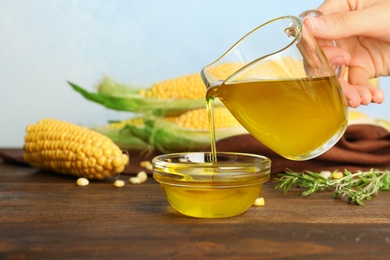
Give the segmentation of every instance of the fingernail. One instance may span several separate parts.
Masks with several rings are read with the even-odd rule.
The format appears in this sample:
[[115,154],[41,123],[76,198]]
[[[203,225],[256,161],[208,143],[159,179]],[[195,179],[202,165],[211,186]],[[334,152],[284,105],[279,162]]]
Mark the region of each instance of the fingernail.
[[377,103],[378,105],[378,101],[376,96],[374,96],[376,95],[372,96],[372,102]]
[[323,28],[324,27],[324,23],[322,19],[318,17],[307,17],[307,21],[308,20],[312,30],[319,30]]
[[347,103],[349,107],[353,107],[353,101],[351,99],[347,99]]

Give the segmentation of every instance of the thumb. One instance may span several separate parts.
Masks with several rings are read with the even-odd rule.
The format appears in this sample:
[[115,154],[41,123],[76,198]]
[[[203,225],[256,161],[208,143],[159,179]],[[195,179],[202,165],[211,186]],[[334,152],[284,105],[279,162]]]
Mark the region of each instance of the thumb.
[[368,26],[368,23],[362,19],[362,15],[357,12],[346,12],[334,13],[324,16],[307,17],[305,24],[310,30],[314,37],[319,38],[335,40],[345,38],[356,35],[363,34],[367,30],[372,30],[372,26]]

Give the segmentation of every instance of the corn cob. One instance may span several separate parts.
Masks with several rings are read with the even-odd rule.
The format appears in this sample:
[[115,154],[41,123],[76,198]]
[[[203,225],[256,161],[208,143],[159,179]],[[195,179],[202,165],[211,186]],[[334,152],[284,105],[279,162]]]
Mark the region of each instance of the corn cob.
[[[171,116],[161,117],[165,121],[174,124],[179,127],[183,128],[205,130],[209,131],[209,125],[208,116],[206,108],[195,108],[187,111],[179,115],[175,116]],[[213,111],[214,115],[214,126],[216,129],[223,128],[236,127],[241,125],[225,107],[220,106],[218,107],[214,107]],[[119,130],[123,128],[127,125],[130,125],[138,127],[144,127],[144,118],[140,117],[133,117],[135,118],[126,119],[119,122],[111,122],[106,128]],[[99,128],[94,128],[97,129],[99,132]]]
[[196,99],[205,98],[205,94],[206,88],[201,78],[200,74],[193,74],[166,80],[153,85],[149,88],[140,90],[139,94],[144,97],[152,98],[175,99]]
[[[200,84],[189,85],[189,79],[186,86],[181,86],[184,91],[189,91],[185,98],[177,98],[184,95],[180,92],[172,90],[171,89],[168,96],[168,89],[165,93],[165,98],[160,98],[163,91],[153,89],[161,89],[164,87],[155,87],[148,90],[132,89],[129,85],[126,91],[123,84],[112,82],[114,81],[105,79],[99,84],[97,93],[87,91],[74,83],[68,82],[73,89],[81,94],[86,99],[103,105],[108,108],[120,111],[139,112],[159,116],[179,114],[189,109],[205,106],[205,96],[206,87]],[[167,103],[167,98],[169,95],[171,98]],[[200,91],[203,91],[203,93],[200,98]]]
[[[94,130],[107,136],[122,149],[128,150],[151,151],[155,148],[164,146],[160,142],[169,143],[173,147],[178,147],[171,151],[189,151],[190,149],[209,145],[209,128],[206,108],[199,108],[187,111],[177,116],[156,117],[140,116],[117,122],[112,122],[108,125],[92,128]],[[226,108],[221,106],[218,106],[214,108],[214,121],[216,132],[216,136],[217,140],[223,137],[234,135],[243,131],[242,127]],[[165,137],[175,135],[177,137],[170,139]],[[200,143],[196,146],[192,145],[194,143]],[[174,143],[180,143],[179,147]],[[146,127],[145,121],[148,122]]]
[[[197,109],[190,110],[178,116],[165,117],[164,120],[175,124],[180,127],[184,128],[205,130],[209,130],[209,125],[208,116],[206,108],[199,108]],[[240,126],[239,122],[235,119],[231,113],[224,107],[214,107],[213,111],[214,115],[214,127],[217,129],[222,128],[235,127]]]
[[141,117],[136,117],[132,118],[124,120],[118,122],[114,122],[110,123],[108,127],[114,129],[121,129],[128,124],[130,124],[138,127],[142,127],[144,124],[143,118]]
[[[206,108],[197,108],[195,109],[189,110],[179,115],[175,116],[171,116],[161,117],[164,121],[172,123],[180,127],[184,128],[195,129],[208,130],[209,126],[208,117]],[[214,107],[213,111],[214,115],[214,125],[217,130],[219,128],[236,127],[241,125],[226,108],[221,106],[219,107]],[[106,127],[112,129],[120,130],[129,124],[138,127],[144,127],[144,118],[140,117],[135,117],[133,118],[127,119],[117,122],[112,122]],[[99,128],[94,128],[97,129],[99,132]]]
[[[206,148],[210,145],[210,134],[207,115],[206,108],[190,110],[178,116],[160,117],[144,117],[144,127],[138,127],[128,123],[122,130],[116,130],[122,134],[122,138],[126,139],[131,138],[137,138],[150,145],[149,149],[155,149],[162,153],[173,152],[178,152],[199,151]],[[215,107],[214,110],[216,140],[236,135],[247,133],[247,132],[230,113],[225,107]],[[126,132],[127,137],[124,136]]]
[[[105,77],[101,79],[96,87],[97,93],[90,92],[71,82],[68,82],[71,87],[89,100],[103,105],[108,108],[123,111],[138,112],[150,114],[157,116],[173,115],[177,115],[194,108],[204,107],[205,103],[206,86],[203,82],[201,74],[195,73],[158,82],[146,89],[136,88],[129,85],[118,82],[109,77]],[[225,79],[237,69],[236,64],[222,64],[218,68],[218,77]]]
[[71,124],[67,122],[51,119],[44,119],[35,124],[27,125],[26,132],[24,150],[24,159],[32,166],[41,169],[52,170],[59,173],[69,174],[90,179],[102,179],[122,172],[129,160],[128,154],[123,154],[118,146],[113,143],[109,138],[99,133],[86,128]]

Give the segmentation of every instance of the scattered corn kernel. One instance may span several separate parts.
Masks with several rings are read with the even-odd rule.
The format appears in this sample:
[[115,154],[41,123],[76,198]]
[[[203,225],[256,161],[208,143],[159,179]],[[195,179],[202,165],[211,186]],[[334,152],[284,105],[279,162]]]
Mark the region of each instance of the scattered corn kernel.
[[257,198],[253,204],[253,206],[263,206],[265,205],[265,201],[263,197],[258,197],[260,198]]
[[151,164],[151,162],[149,161],[141,161],[140,163],[140,167],[145,168],[149,167]]
[[116,180],[113,184],[113,186],[119,188],[124,187],[125,183],[123,180]]
[[130,183],[133,184],[140,184],[141,182],[140,178],[138,177],[130,177],[129,180]]
[[344,175],[342,172],[338,171],[334,171],[332,174],[332,179],[339,179],[345,176]]
[[89,184],[89,180],[85,178],[78,178],[76,183],[77,183],[78,186],[87,186]]
[[145,182],[146,181],[148,177],[145,171],[141,171],[137,174],[137,178],[139,178],[141,183]]
[[329,171],[321,171],[319,174],[324,177],[328,179],[332,176],[332,173]]

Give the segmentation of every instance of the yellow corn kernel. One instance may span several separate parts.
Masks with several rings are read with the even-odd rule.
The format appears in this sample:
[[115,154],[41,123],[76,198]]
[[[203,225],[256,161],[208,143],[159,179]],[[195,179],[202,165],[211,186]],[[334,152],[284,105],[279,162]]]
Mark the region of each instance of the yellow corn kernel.
[[130,177],[129,180],[130,183],[133,184],[140,184],[141,182],[140,178],[136,177]]
[[139,117],[134,117],[136,118],[132,118],[124,120],[123,121],[110,123],[109,127],[113,129],[121,129],[127,125],[128,124],[139,127],[142,127],[144,125],[144,121],[143,118]]
[[333,174],[331,175],[332,179],[339,179],[345,176],[344,175],[342,172],[338,171],[335,171],[331,173]]
[[148,168],[149,166],[150,164],[151,166],[151,162],[149,161],[141,161],[140,163],[140,167],[144,168]]
[[173,98],[178,99],[197,99],[205,97],[206,88],[199,73],[178,77],[173,79],[169,79],[158,83],[153,84],[150,88],[144,90],[140,90],[139,94],[144,97],[153,98],[162,98],[169,99]]
[[122,172],[129,161],[128,155],[122,153],[119,147],[112,142],[108,137],[92,130],[63,121],[51,119],[44,119],[35,124],[27,125],[26,132],[24,150],[24,159],[32,166],[41,169],[51,170],[59,173],[68,174],[91,179],[102,179],[113,175]]
[[[198,109],[193,109],[186,112],[178,116],[174,117],[165,117],[164,120],[171,122],[181,127],[185,128],[205,130],[209,129],[208,113],[206,108],[196,108]],[[213,111],[214,113],[214,125],[216,129],[221,128],[236,127],[241,125],[226,108],[221,106],[222,107],[214,107]]]
[[258,197],[260,198],[257,198],[253,204],[253,206],[263,206],[265,205],[265,201],[263,197]]
[[115,180],[113,184],[113,186],[119,188],[124,187],[125,184],[123,180]]
[[142,183],[146,181],[148,177],[145,171],[140,171],[139,173],[138,171],[137,178],[139,178],[140,182]]
[[[209,130],[209,125],[207,109],[205,108],[197,108],[195,109],[189,110],[177,116],[167,116],[162,119],[165,121],[171,123],[183,128],[202,130]],[[222,128],[237,127],[241,125],[226,108],[222,106],[218,106],[213,108],[214,116],[214,124],[216,129]],[[124,127],[130,120],[125,120],[118,123],[108,125],[108,127],[115,129],[120,129],[120,127]],[[148,168],[151,167],[145,164],[151,162],[142,162],[146,165],[140,167]]]
[[76,183],[77,183],[78,186],[87,186],[89,183],[88,179],[81,177],[82,178],[78,178]]

